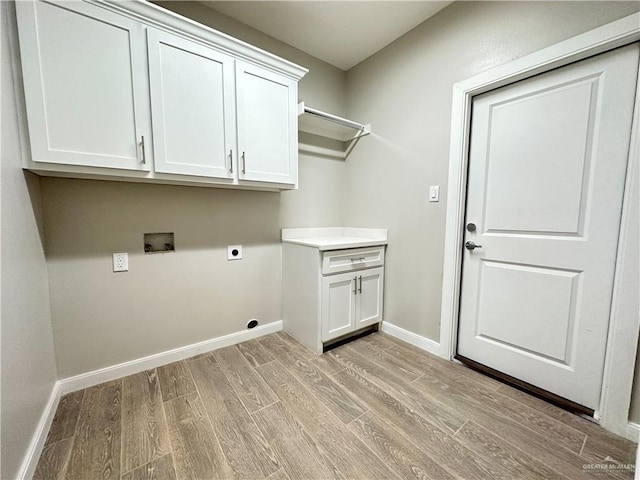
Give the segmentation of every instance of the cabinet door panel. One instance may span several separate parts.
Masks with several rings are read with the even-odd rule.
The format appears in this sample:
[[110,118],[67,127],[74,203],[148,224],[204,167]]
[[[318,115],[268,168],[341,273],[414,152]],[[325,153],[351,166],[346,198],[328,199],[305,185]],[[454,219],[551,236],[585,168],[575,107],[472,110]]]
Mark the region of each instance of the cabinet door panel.
[[346,274],[323,277],[322,282],[322,341],[324,342],[348,333],[353,330],[354,326],[355,312],[355,297],[354,292],[356,275],[351,273]]
[[156,172],[227,178],[233,178],[232,150],[235,143],[234,126],[235,113],[234,106],[233,59],[215,50],[150,28],[148,34],[148,50],[151,90],[152,118],[154,137],[155,168]]
[[383,268],[374,268],[358,272],[358,291],[357,298],[356,329],[364,327],[382,321],[383,291]]
[[274,74],[264,69],[241,62],[236,62],[236,73],[238,128],[238,141],[241,158],[239,179],[290,184],[295,184],[297,180],[297,112],[296,108],[297,90],[296,82],[280,75]]
[[90,4],[80,2],[58,3],[36,1],[32,2],[16,2],[29,131],[33,161],[140,170],[149,170],[148,163],[143,163],[142,135],[149,135],[148,83],[144,55],[144,33],[142,24]]

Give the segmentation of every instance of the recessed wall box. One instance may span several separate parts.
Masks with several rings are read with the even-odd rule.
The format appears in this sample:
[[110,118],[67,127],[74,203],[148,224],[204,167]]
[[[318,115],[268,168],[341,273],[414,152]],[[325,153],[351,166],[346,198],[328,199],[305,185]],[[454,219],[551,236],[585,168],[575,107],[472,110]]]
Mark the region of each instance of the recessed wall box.
[[156,253],[175,252],[174,233],[170,232],[171,233],[144,233],[144,253]]

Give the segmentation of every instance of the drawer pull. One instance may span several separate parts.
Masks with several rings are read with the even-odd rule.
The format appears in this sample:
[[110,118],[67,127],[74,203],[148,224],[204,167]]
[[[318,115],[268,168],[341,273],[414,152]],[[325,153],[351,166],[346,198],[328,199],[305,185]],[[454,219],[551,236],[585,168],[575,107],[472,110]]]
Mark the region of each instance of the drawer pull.
[[364,261],[366,257],[360,257],[356,258],[351,258],[351,262],[360,262]]

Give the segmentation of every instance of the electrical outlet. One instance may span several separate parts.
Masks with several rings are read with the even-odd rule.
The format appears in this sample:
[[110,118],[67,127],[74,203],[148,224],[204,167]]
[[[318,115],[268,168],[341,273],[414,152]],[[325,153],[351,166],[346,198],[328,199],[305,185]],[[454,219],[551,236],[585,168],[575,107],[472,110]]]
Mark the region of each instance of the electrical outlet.
[[128,271],[128,253],[113,253],[113,272],[123,272]]
[[238,260],[242,259],[242,245],[232,245],[228,246],[228,260]]

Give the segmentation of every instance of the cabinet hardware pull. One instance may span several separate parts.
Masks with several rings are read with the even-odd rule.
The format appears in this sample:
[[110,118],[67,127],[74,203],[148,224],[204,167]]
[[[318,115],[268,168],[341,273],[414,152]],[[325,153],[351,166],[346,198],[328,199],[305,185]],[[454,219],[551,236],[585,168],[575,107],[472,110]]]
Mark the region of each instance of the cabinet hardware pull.
[[357,294],[357,277],[358,276],[354,277],[354,288],[353,293],[356,294]]
[[141,138],[141,142],[142,160],[142,164],[146,164],[146,150],[145,146],[144,135],[142,135]]
[[233,151],[234,150],[230,149],[229,154],[230,159],[230,163],[229,172],[232,173],[233,173]]
[[242,155],[242,173],[245,174],[246,172],[246,164],[245,153],[243,150]]
[[358,288],[360,295],[362,292],[362,276],[359,276],[359,290]]
[[365,259],[365,257],[360,257],[356,258],[351,258],[352,263],[353,262],[360,261],[364,261]]

